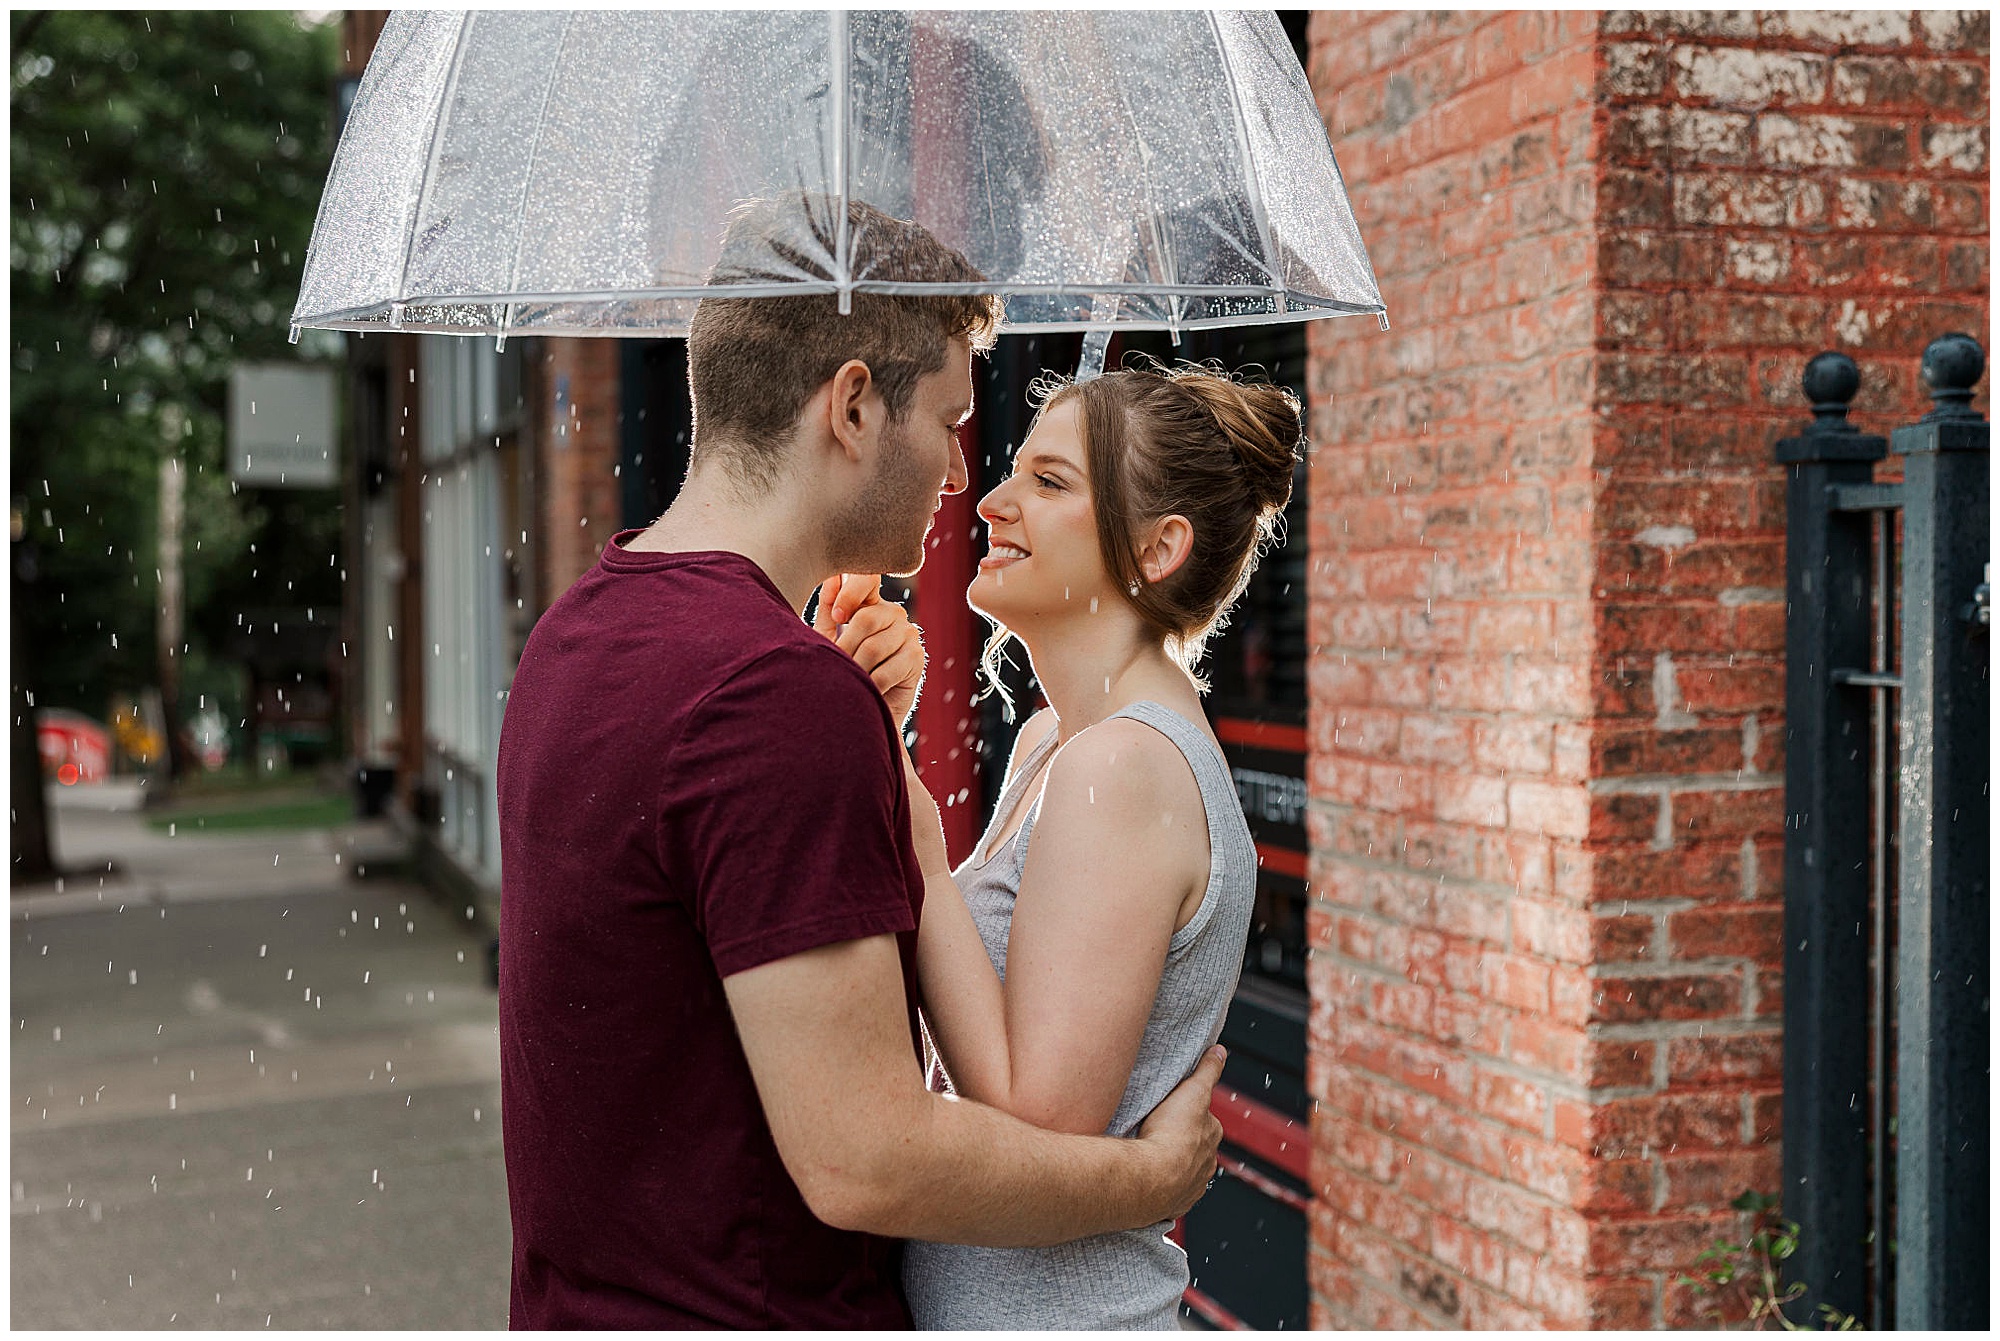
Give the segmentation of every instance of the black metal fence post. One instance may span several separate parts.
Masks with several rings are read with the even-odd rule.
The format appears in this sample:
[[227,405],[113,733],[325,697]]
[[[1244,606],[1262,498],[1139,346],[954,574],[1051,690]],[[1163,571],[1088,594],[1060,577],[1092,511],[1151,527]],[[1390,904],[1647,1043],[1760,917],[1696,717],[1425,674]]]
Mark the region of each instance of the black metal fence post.
[[1868,484],[1887,447],[1883,437],[1860,433],[1845,417],[1859,385],[1859,371],[1848,356],[1830,351],[1811,359],[1802,382],[1816,419],[1800,434],[1777,443],[1777,459],[1788,466],[1785,928],[1783,1213],[1801,1225],[1800,1248],[1786,1264],[1788,1279],[1808,1287],[1793,1313],[1810,1318],[1822,1302],[1859,1317],[1866,1300],[1869,1232],[1868,1059],[1869,794],[1866,768],[1827,768],[1827,762],[1867,756],[1869,701],[1833,676],[1836,669],[1867,666],[1871,633],[1867,575],[1871,522],[1866,512],[1834,511],[1829,507],[1829,487]]
[[1894,431],[1891,445],[1905,458],[1900,939],[1898,983],[1896,1325],[1901,1329],[1985,1329],[1989,1319],[1989,794],[1990,648],[1982,574],[1989,547],[1989,425],[1970,408],[1971,391],[1984,371],[1985,353],[1968,335],[1946,335],[1926,348],[1922,368],[1937,405],[1920,423]]

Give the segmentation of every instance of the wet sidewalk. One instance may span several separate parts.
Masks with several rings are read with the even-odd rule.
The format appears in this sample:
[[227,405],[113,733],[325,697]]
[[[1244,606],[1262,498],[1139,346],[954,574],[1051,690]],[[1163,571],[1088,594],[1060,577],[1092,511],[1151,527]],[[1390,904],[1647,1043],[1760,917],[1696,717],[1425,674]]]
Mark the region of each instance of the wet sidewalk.
[[106,904],[197,902],[340,886],[372,863],[380,870],[403,860],[407,845],[387,820],[358,820],[331,828],[275,829],[210,834],[173,824],[161,832],[145,809],[145,786],[137,780],[120,779],[99,784],[49,789],[51,836],[58,863],[68,874],[60,879],[13,888],[10,903],[14,919],[102,909]]
[[353,879],[355,865],[394,869],[400,843],[384,823],[217,833],[155,830],[131,786],[52,793],[54,839],[63,865],[92,872],[12,894],[12,1325],[17,1327],[495,1328],[505,1326],[509,1238],[500,1142],[495,1000],[484,978],[485,933],[401,877]]

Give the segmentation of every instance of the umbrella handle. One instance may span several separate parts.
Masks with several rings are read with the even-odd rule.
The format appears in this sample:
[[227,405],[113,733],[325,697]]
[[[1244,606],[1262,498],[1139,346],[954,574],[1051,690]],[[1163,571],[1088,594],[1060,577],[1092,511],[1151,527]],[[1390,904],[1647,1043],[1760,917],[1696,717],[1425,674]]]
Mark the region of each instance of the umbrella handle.
[[1092,380],[1103,373],[1108,346],[1112,333],[1108,327],[1086,331],[1074,382],[1080,383]]

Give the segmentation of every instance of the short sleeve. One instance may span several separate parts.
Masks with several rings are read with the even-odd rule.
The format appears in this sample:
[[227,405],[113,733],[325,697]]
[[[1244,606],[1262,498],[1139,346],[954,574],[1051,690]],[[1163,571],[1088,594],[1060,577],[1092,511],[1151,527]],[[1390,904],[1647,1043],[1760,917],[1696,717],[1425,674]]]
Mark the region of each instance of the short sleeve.
[[878,934],[909,932],[917,925],[909,878],[907,802],[892,724],[870,681],[848,657],[830,645],[792,645],[766,653],[709,694],[698,706],[667,764],[660,811],[659,856],[662,867],[685,894],[719,975],[724,977],[816,947]]

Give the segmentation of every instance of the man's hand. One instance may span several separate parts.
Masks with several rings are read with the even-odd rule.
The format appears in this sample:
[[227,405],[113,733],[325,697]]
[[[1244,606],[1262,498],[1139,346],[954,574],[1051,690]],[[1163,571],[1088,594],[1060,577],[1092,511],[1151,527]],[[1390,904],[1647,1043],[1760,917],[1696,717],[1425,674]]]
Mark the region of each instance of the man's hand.
[[870,676],[898,727],[905,724],[914,706],[924,675],[926,656],[920,633],[901,605],[883,600],[877,575],[845,574],[829,578],[821,587],[813,627],[853,658]]
[[1223,1128],[1210,1109],[1212,1092],[1221,1075],[1227,1051],[1218,1045],[1210,1048],[1192,1073],[1167,1096],[1140,1125],[1136,1133],[1141,1142],[1155,1145],[1160,1151],[1163,1168],[1169,1171],[1171,1205],[1163,1205],[1162,1219],[1173,1219],[1185,1214],[1202,1196],[1218,1168],[1216,1156]]

